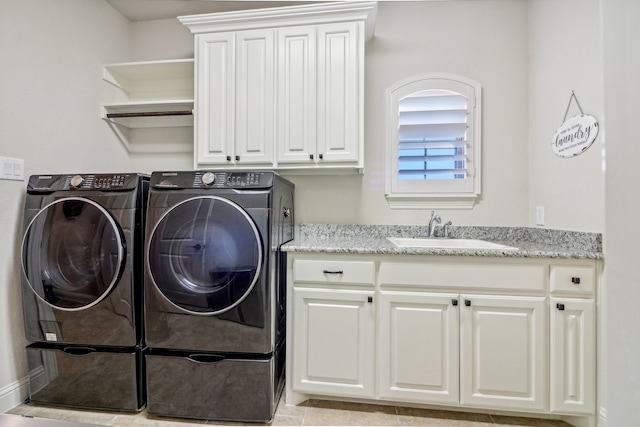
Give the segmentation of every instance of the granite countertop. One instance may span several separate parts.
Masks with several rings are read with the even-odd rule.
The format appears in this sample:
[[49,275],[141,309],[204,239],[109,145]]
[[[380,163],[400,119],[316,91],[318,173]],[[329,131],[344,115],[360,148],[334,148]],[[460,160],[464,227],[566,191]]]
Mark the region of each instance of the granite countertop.
[[427,236],[427,226],[363,225],[320,224],[301,224],[294,240],[284,245],[282,249],[287,252],[311,252],[367,254],[426,255],[451,256],[469,256],[541,258],[588,259],[603,259],[601,233],[594,233],[519,227],[486,227],[450,226],[449,238],[484,240],[514,247],[518,250],[492,249],[456,249],[407,247],[398,247],[387,239],[387,237],[414,237]]

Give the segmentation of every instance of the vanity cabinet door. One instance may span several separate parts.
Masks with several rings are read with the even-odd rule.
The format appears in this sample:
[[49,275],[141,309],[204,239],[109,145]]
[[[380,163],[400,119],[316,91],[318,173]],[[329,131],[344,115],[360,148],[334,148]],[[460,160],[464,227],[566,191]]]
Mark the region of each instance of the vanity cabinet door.
[[546,306],[545,297],[488,296],[474,295],[462,295],[460,307],[461,339],[460,361],[461,365],[461,403],[465,405],[501,409],[526,410],[545,410],[547,397],[547,365],[545,361],[547,357]]
[[375,334],[375,306],[373,302],[374,290],[361,290],[329,289],[293,287],[293,326],[293,387],[295,391],[339,396],[374,397],[374,378],[375,360],[374,356]]
[[381,291],[379,297],[379,396],[384,399],[413,402],[433,402],[457,404],[459,397],[459,366],[458,362],[459,340],[459,311],[458,294],[386,291]]
[[595,410],[596,347],[595,340],[595,300],[586,299],[552,298],[550,308],[551,354],[550,379],[551,383],[550,392],[550,408],[552,412],[593,414]]

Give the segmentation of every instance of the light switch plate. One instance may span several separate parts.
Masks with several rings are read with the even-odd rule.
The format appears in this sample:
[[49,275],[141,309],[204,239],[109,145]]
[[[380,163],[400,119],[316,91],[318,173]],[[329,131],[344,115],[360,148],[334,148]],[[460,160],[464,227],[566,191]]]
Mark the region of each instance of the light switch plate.
[[545,218],[544,217],[545,213],[544,212],[544,207],[538,206],[540,207],[536,207],[536,224],[540,226],[544,225]]
[[0,157],[0,179],[22,181],[24,180],[24,160],[22,159],[4,157]]

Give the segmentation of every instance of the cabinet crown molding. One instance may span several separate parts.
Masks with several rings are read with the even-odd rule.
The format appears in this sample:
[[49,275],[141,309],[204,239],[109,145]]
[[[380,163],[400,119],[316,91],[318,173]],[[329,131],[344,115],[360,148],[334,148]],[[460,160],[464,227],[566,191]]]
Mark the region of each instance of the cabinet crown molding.
[[365,21],[365,40],[370,40],[373,36],[378,3],[374,1],[357,1],[355,2],[339,2],[327,4],[318,4],[249,10],[184,16],[179,16],[178,20],[194,34],[264,28],[282,27],[294,25],[309,25],[353,21]]

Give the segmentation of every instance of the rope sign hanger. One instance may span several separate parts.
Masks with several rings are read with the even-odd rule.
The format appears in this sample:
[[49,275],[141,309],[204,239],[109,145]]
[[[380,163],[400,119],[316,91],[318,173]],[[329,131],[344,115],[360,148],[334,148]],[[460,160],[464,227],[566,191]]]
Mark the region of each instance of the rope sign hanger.
[[[567,158],[576,156],[582,153],[592,145],[598,134],[598,125],[597,121],[593,116],[585,115],[573,90],[562,122],[553,136],[551,144],[554,152],[558,156]],[[581,114],[574,116],[567,120],[568,111],[574,99]]]

